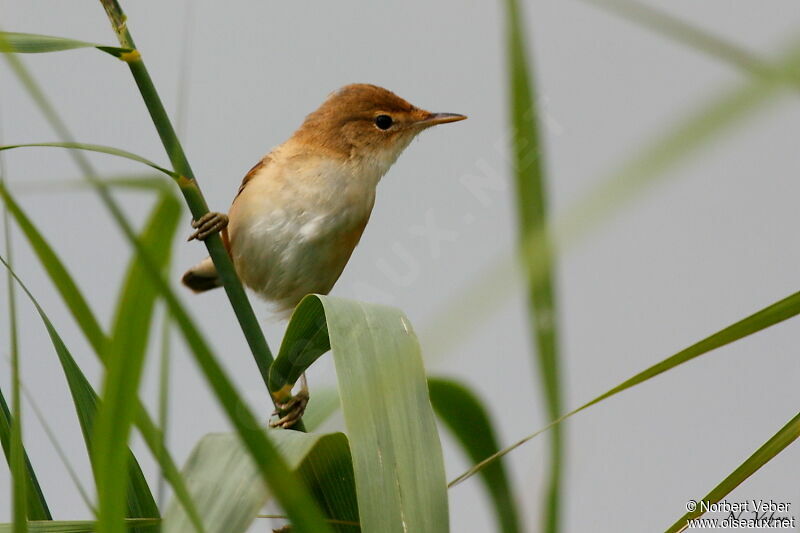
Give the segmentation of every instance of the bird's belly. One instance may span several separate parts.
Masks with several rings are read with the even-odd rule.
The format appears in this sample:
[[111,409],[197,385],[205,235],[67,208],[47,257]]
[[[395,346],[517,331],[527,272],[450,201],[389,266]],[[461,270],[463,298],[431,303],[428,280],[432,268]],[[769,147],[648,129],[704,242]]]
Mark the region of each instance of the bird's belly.
[[285,314],[291,311],[303,296],[312,293],[327,294],[339,277],[360,237],[369,216],[369,211],[364,215],[345,211],[310,214],[307,210],[289,214],[282,209],[253,217],[232,235],[231,248],[237,272],[246,285],[268,300],[274,303],[277,311]]

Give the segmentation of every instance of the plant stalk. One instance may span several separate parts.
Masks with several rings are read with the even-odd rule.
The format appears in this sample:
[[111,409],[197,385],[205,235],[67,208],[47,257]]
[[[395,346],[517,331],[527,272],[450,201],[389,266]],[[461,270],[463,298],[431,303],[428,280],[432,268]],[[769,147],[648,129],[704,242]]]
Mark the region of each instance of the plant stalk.
[[[172,124],[126,24],[126,18],[117,0],[100,0],[107,14],[121,46],[133,50],[121,58],[127,63],[169,158],[174,170],[181,176],[177,182],[194,219],[198,219],[210,210],[204,198]],[[269,369],[273,361],[273,357],[249,300],[237,275],[230,257],[217,233],[204,241],[251,351],[264,383],[268,387]],[[304,427],[301,419],[292,428],[303,432]]]

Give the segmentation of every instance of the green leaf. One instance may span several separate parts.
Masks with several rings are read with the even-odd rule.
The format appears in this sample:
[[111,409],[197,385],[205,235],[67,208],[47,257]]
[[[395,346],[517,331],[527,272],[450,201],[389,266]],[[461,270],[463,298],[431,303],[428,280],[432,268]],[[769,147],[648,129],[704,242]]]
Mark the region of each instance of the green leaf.
[[[783,86],[779,79],[758,77],[715,95],[689,114],[663,129],[662,133],[639,149],[616,170],[598,182],[585,196],[576,202],[554,221],[551,233],[556,252],[563,252],[600,227],[634,198],[640,195],[703,149],[775,101]],[[468,333],[478,327],[490,313],[515,292],[517,285],[508,281],[515,279],[515,257],[507,256],[491,262],[454,298],[428,324],[424,336],[429,355],[437,355],[468,338]],[[800,65],[800,47],[795,46],[784,53],[774,67],[785,76],[797,76],[797,70]],[[542,261],[537,260],[534,269],[528,269],[528,281],[542,275]],[[544,237],[543,230],[530,236],[527,245],[537,254],[535,243]],[[473,305],[473,301],[481,301],[480,306]]]
[[[548,224],[547,189],[543,159],[544,151],[540,138],[532,71],[527,57],[525,33],[518,0],[507,0],[507,45],[510,98],[509,118],[511,123],[520,247],[527,274],[530,321],[529,329],[536,346],[535,356],[549,420],[556,418],[562,413],[559,369],[558,311],[554,287],[554,260]],[[560,425],[551,432],[549,475],[544,503],[543,530],[549,533],[560,531],[560,499],[563,462],[563,435]]]
[[[118,302],[107,356],[102,403],[99,408],[92,441],[94,450],[99,501],[99,523],[122,521],[127,488],[125,479],[118,474],[124,470],[129,460],[125,450],[136,409],[137,392],[143,369],[153,312],[158,291],[146,273],[139,256],[135,255],[129,267]],[[180,204],[172,195],[162,194],[140,238],[143,246],[158,261],[157,266],[163,270],[169,264],[172,244],[180,215]],[[129,510],[128,517],[147,517],[158,516],[158,510],[148,488],[144,500],[139,500],[139,494],[130,494],[141,507]],[[142,512],[155,514],[137,514]]]
[[[26,474],[27,506],[27,516],[29,520],[51,520],[52,518],[43,494],[32,466],[26,452],[23,450]],[[12,416],[1,390],[0,390],[0,439],[7,462],[11,467],[11,428],[13,424]]]
[[608,398],[704,354],[791,318],[800,314],[800,292],[797,292],[705,338],[639,373],[601,395],[551,422],[543,428],[482,461],[452,481],[448,485],[453,486],[467,479],[494,461],[572,416]]
[[[32,533],[91,533],[97,531],[97,523],[93,521],[51,521],[37,522],[28,522],[28,530]],[[133,530],[134,527],[144,531],[147,526],[147,531],[156,531],[156,525],[157,527],[161,519],[126,519],[125,524],[128,529]],[[9,524],[0,524],[0,533],[10,533],[12,530]]]
[[[701,501],[711,504],[718,502],[726,495],[743,482],[800,436],[800,414],[798,414],[774,435],[735,470],[705,496]],[[668,529],[667,533],[682,531],[687,528],[687,521],[698,517],[704,514],[699,504],[694,512],[687,513],[683,516]]]
[[[140,173],[128,173],[99,178],[97,179],[105,186],[123,189],[138,190],[149,192],[172,192],[174,185],[164,179],[163,175],[150,172],[142,172]],[[33,193],[48,194],[79,191],[85,191],[93,187],[92,183],[85,179],[79,178],[75,179],[52,179],[29,181],[11,184],[12,189],[17,193],[26,194]]]
[[[0,183],[0,194],[28,240],[68,308],[101,361],[105,365],[104,357],[108,341],[100,327],[98,322],[68,271],[36,227],[13,199],[5,188]],[[162,434],[150,417],[141,402],[137,399],[136,425],[176,494],[189,513],[194,518],[196,530],[202,533],[203,529],[199,519],[199,514],[189,496],[178,469],[168,450],[164,446]]]
[[[252,459],[235,434],[212,434],[206,436],[196,445],[185,466],[183,473],[194,499],[202,510],[204,522],[209,533],[234,533],[247,531],[260,510],[269,499],[269,493]],[[293,431],[271,430],[268,434],[291,469],[299,473],[329,518],[358,522],[358,516],[352,463],[347,438],[342,433],[322,434],[310,434]],[[186,515],[180,507],[172,503],[165,514],[162,533],[178,533],[186,530],[187,523]],[[332,525],[336,531],[355,532],[358,528],[343,526]]]
[[[93,467],[97,467],[97,449],[93,447],[91,439],[97,410],[99,402],[97,395],[79,368],[46,314],[36,300],[21,281],[14,275],[17,282],[32,302],[44,324],[66,376],[81,427]],[[159,517],[158,511],[138,463],[129,448],[123,444],[121,451],[125,458],[126,462],[120,470],[127,468],[128,476],[119,476],[120,481],[129,483],[131,488],[128,506],[128,511],[131,517]],[[4,259],[0,258],[3,263],[8,267]]]
[[139,155],[117,148],[101,145],[71,142],[53,142],[49,143],[32,143],[0,146],[0,151],[22,148],[43,147],[62,148],[108,154],[138,162],[148,166],[171,177],[178,179],[181,176],[177,173],[160,166],[153,162]]
[[429,398],[418,342],[406,317],[395,309],[318,295],[308,295],[295,310],[270,375],[270,388],[276,398],[284,398],[299,375],[331,345],[335,364],[343,413],[352,452],[361,525],[364,531],[429,533],[448,531],[448,508],[441,447]]
[[[499,448],[492,422],[483,402],[467,387],[451,379],[428,378],[428,384],[432,405],[439,418],[453,434],[471,461],[478,462],[497,452]],[[506,533],[519,533],[521,529],[519,514],[503,462],[499,459],[480,472],[481,478],[492,500],[499,531]]]
[[303,416],[303,420],[309,433],[315,431],[333,415],[340,407],[340,400],[337,388],[314,387],[313,394],[313,401],[309,402]]
[[133,50],[130,49],[106,46],[94,43],[64,38],[43,35],[9,32],[0,32],[0,52],[7,53],[42,53],[62,51],[83,48],[95,48],[118,58]]

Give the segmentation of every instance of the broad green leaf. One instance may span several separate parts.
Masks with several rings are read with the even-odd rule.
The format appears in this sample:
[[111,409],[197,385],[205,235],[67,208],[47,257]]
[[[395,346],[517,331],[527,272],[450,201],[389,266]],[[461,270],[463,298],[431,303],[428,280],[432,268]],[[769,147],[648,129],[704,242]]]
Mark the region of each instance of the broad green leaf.
[[[186,463],[183,473],[195,502],[201,510],[208,533],[236,533],[246,531],[271,496],[252,459],[235,434],[212,434],[205,437],[198,443]],[[358,516],[352,462],[346,436],[340,433],[324,434],[310,434],[293,431],[272,430],[267,433],[291,469],[299,473],[329,518],[358,522]],[[186,530],[188,523],[185,513],[179,506],[172,504],[165,514],[162,533],[178,533]],[[333,530],[355,532],[357,528],[341,526],[332,525]]]
[[[276,499],[290,518],[295,531],[301,533],[327,533],[332,531],[312,497],[301,483],[292,473],[275,446],[267,437],[256,418],[247,406],[215,357],[199,330],[153,263],[147,251],[135,236],[127,232],[128,226],[121,213],[114,211],[118,221],[126,230],[126,235],[144,261],[149,278],[156,284],[195,359],[222,407],[257,466],[260,474],[267,485],[275,490]],[[112,523],[111,528],[119,526]]]
[[[32,533],[90,533],[98,531],[96,522],[92,521],[38,521],[28,522],[28,531]],[[161,519],[126,519],[125,524],[132,531],[136,528],[143,531],[157,531],[157,527]],[[11,533],[12,531],[10,524],[0,524],[0,533]]]
[[[491,419],[483,403],[472,391],[462,384],[451,379],[429,378],[428,383],[432,405],[440,420],[448,427],[471,461],[478,462],[497,452],[499,447]],[[492,500],[499,531],[505,533],[519,533],[521,529],[519,514],[508,477],[502,460],[498,460],[479,472]]]
[[800,314],[800,292],[797,292],[705,338],[639,373],[601,395],[553,421],[543,428],[482,461],[452,481],[448,485],[453,486],[467,479],[494,461],[572,416],[606,399],[704,354],[791,318]]
[[308,295],[294,312],[270,375],[270,386],[274,396],[283,399],[300,374],[330,346],[333,353],[346,428],[353,459],[361,525],[364,531],[432,533],[448,531],[448,508],[441,447],[429,398],[418,342],[406,317],[399,310],[324,296]]
[[314,387],[312,396],[314,400],[309,402],[303,416],[303,420],[305,424],[307,431],[311,432],[315,431],[331,417],[340,407],[340,400],[337,388],[330,388]]
[[179,174],[160,166],[153,162],[143,157],[121,149],[101,145],[71,142],[53,142],[49,143],[32,143],[0,146],[0,151],[22,148],[49,147],[52,148],[62,148],[108,154],[138,162],[154,169],[176,179],[180,178]]
[[123,48],[106,46],[94,43],[64,38],[42,35],[11,32],[0,32],[0,52],[7,53],[42,53],[62,51],[83,48],[95,48],[119,58],[133,50]]
[[[532,69],[527,54],[526,38],[519,3],[515,0],[506,0],[506,28],[510,99],[509,118],[511,126],[513,169],[516,187],[518,230],[521,254],[526,271],[537,275],[528,274],[529,330],[536,348],[535,357],[543,392],[548,418],[555,419],[562,413],[562,401],[560,387],[558,324],[558,310],[554,287],[554,260],[551,242],[552,238],[547,227],[549,217],[543,146],[541,142]],[[544,532],[555,533],[560,530],[560,501],[563,454],[563,434],[559,425],[551,432],[549,473],[542,520]]]
[[[719,484],[700,500],[709,504],[717,503],[725,496],[778,454],[790,444],[800,437],[800,413],[791,420]],[[699,504],[694,512],[687,513],[683,516],[668,529],[666,533],[674,533],[686,529],[688,520],[696,518],[704,514]]]
[[[27,516],[29,520],[51,520],[52,518],[43,494],[34,471],[27,454],[23,449],[26,474],[27,477],[25,487],[27,491]],[[0,439],[7,462],[11,467],[11,428],[13,424],[12,416],[1,390],[0,392]]]
[[[143,368],[157,290],[144,271],[138,256],[133,257],[117,305],[106,362],[103,401],[98,410],[93,439],[95,474],[97,479],[99,502],[99,521],[103,521],[105,513],[122,519],[127,491],[129,500],[139,504],[133,508],[129,505],[127,517],[159,517],[157,506],[145,483],[131,489],[141,489],[144,493],[130,493],[125,479],[118,474],[130,462],[125,450],[136,409],[137,391]],[[163,271],[170,262],[171,250],[181,210],[178,201],[171,194],[162,194],[141,236],[142,243]]]
[[[6,190],[0,184],[0,197],[2,197],[27,239],[84,334],[103,364],[107,340],[95,316],[89,307],[73,279],[45,239],[27,216]],[[199,521],[199,515],[188,495],[177,467],[168,450],[164,447],[163,438],[160,431],[153,422],[141,402],[137,399],[136,425],[176,494],[195,521],[196,531],[202,532],[202,525]]]

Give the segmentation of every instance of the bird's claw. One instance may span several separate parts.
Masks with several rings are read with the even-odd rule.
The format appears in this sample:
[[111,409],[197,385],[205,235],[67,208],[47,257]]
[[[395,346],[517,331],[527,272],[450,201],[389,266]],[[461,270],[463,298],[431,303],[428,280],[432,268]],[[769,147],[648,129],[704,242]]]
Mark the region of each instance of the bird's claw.
[[277,408],[273,415],[281,415],[279,419],[270,422],[269,426],[273,428],[279,427],[285,429],[291,428],[303,416],[310,397],[307,390],[301,390],[285,402],[276,405]]
[[191,224],[197,231],[190,235],[187,240],[190,241],[195,239],[203,241],[213,234],[223,230],[228,224],[228,218],[225,214],[214,212],[208,212],[199,219],[197,220],[193,220]]

